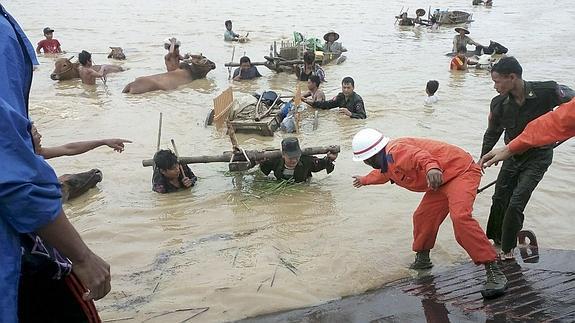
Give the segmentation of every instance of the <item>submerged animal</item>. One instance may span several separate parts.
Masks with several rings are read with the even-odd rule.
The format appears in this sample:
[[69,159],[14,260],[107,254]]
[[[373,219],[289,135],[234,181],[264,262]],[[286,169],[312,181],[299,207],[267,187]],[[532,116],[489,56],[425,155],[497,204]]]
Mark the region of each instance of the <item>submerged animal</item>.
[[126,57],[121,47],[110,47],[111,51],[108,56],[107,58],[110,58],[118,60],[125,60],[126,58]]
[[[60,58],[55,61],[55,68],[49,77],[53,80],[63,81],[64,80],[69,80],[79,78],[79,62],[72,63],[73,56],[69,58]],[[110,73],[114,73],[124,71],[123,67],[116,65],[107,65],[108,71]],[[95,71],[99,71],[103,65],[93,65],[92,67]]]
[[139,77],[129,84],[123,89],[123,93],[138,94],[159,90],[165,90],[163,91],[173,90],[180,86],[191,82],[197,79],[205,78],[208,72],[216,68],[216,64],[201,55],[189,55],[190,58],[183,61],[180,65],[178,69],[163,73],[147,76]]
[[96,186],[96,184],[102,181],[103,176],[101,171],[97,169],[93,169],[86,172],[74,174],[64,174],[58,178],[61,185],[62,197],[62,202],[66,202],[67,200],[75,198],[83,194],[92,188]]

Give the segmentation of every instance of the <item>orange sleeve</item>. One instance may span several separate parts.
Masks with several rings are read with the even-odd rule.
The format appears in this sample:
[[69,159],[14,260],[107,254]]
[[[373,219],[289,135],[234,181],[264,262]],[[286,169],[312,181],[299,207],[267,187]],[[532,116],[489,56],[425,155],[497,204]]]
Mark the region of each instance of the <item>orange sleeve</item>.
[[509,150],[514,153],[520,153],[530,148],[542,146],[571,138],[575,135],[575,99],[572,100],[559,106],[556,110],[547,113],[529,123],[522,133],[508,144]]
[[388,182],[389,178],[385,173],[381,173],[381,170],[377,169],[375,169],[368,174],[360,178],[360,181],[362,185],[367,185],[384,184]]

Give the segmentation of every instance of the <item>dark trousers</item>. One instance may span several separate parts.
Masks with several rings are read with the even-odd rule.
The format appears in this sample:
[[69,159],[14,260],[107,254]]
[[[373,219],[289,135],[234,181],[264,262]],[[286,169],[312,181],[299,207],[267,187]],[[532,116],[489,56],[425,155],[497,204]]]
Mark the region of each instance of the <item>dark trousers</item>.
[[549,166],[552,163],[553,151],[550,147],[546,149],[533,149],[519,156],[516,156],[504,161],[498,176],[489,216],[486,233],[488,238],[492,239],[497,243],[501,243],[502,252],[508,252],[517,245],[517,233],[522,229],[524,220],[524,210],[534,190],[543,177]]

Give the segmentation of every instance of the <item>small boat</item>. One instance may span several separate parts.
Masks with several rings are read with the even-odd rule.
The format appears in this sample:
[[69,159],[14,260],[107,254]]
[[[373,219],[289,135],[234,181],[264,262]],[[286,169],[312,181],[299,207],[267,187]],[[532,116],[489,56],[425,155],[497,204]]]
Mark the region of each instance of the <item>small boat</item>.
[[285,103],[281,100],[279,95],[272,91],[268,91],[256,96],[257,102],[248,103],[238,107],[233,97],[233,93],[231,87],[214,99],[214,107],[206,117],[205,126],[215,124],[217,128],[221,128],[227,123],[232,125],[236,132],[258,134],[264,136],[273,136],[274,132],[279,129],[282,119],[280,112]]
[[472,14],[467,12],[461,11],[453,11],[436,9],[429,19],[434,18],[435,21],[441,25],[446,25],[463,24],[472,22]]
[[[273,136],[274,132],[278,130],[282,120],[280,116],[280,111],[284,104],[277,95],[275,100],[270,103],[269,100],[265,100],[259,99],[257,103],[252,103],[231,111],[229,121],[230,125],[231,124],[237,133],[251,133],[263,136]],[[264,92],[260,98],[264,96],[266,92]]]

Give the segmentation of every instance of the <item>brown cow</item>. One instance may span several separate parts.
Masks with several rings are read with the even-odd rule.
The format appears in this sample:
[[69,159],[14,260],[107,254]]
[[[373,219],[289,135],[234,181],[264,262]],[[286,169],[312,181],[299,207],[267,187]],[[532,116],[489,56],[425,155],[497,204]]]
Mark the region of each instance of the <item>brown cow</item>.
[[[60,58],[55,61],[55,68],[50,77],[52,80],[56,80],[60,81],[74,79],[79,77],[79,62],[73,63],[71,61],[74,56],[68,58]],[[108,65],[109,73],[114,73],[124,71],[123,67],[116,65]],[[102,65],[93,65],[92,67],[95,71],[99,71]]]
[[110,47],[111,51],[108,56],[107,58],[112,58],[118,60],[125,60],[126,58],[126,57],[121,47]]
[[216,67],[214,63],[201,55],[190,55],[191,59],[181,63],[178,69],[168,72],[147,76],[139,77],[124,88],[123,93],[139,94],[159,90],[173,90],[180,86],[191,82],[196,79],[205,78],[208,72]]

